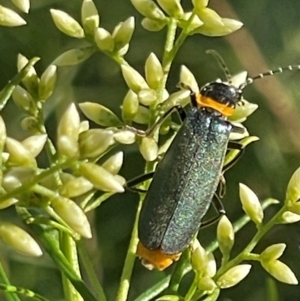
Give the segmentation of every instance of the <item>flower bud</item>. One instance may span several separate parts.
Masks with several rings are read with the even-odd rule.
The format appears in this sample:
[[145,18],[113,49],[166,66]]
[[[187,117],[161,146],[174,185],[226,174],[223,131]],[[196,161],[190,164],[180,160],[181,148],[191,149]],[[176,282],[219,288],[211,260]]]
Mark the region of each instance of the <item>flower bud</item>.
[[146,82],[144,78],[140,75],[140,73],[130,66],[126,65],[122,64],[124,65],[121,65],[122,73],[127,85],[130,89],[136,93],[143,89],[148,89],[149,87]]
[[133,5],[142,15],[151,19],[164,19],[165,17],[164,13],[160,10],[158,6],[151,0],[131,0],[131,2]]
[[191,16],[192,16],[192,12],[186,12],[178,22],[178,26],[185,29],[186,31],[187,29],[189,33],[190,32],[203,25],[204,24],[197,15],[194,15],[192,20],[190,20]]
[[184,13],[183,9],[180,3],[180,1],[176,0],[158,0],[159,5],[160,5],[167,14],[172,17],[177,19],[182,18],[182,17]]
[[244,122],[247,118],[249,116],[258,108],[258,105],[256,104],[251,103],[245,100],[243,100],[243,105],[237,106],[232,116],[229,117],[230,121],[234,121],[239,123]]
[[22,141],[22,145],[29,151],[34,158],[38,156],[44,147],[45,144],[47,140],[47,135],[45,134],[41,134],[39,135],[34,135],[29,137]]
[[51,200],[51,204],[56,213],[69,225],[71,229],[72,229],[82,236],[86,238],[92,238],[91,228],[88,220],[82,209],[74,202],[72,200],[62,197],[56,197]]
[[210,277],[206,276],[204,277],[200,277],[197,282],[197,285],[200,290],[210,292],[214,290],[217,286],[215,282]]
[[63,136],[67,136],[71,138],[75,141],[77,141],[78,140],[80,124],[80,119],[79,114],[74,103],[71,103],[61,118],[61,119],[58,126],[58,132],[57,137]]
[[3,147],[5,143],[7,135],[6,137],[6,127],[4,122],[1,116],[0,117],[0,149],[2,150],[1,152],[3,151]]
[[279,244],[274,244],[268,247],[260,254],[260,258],[265,261],[275,260],[279,258],[283,253],[286,247],[286,244],[282,243],[277,243]]
[[116,26],[112,35],[114,41],[115,49],[117,51],[121,49],[130,42],[131,39],[134,31],[135,26],[135,22],[134,17],[130,17],[125,21]]
[[62,32],[69,36],[76,38],[83,38],[84,36],[84,32],[82,28],[78,22],[69,15],[66,13],[62,11],[53,9],[49,9],[54,22],[57,28]]
[[108,148],[110,146],[114,144],[115,143],[114,136],[113,138],[114,132],[111,130],[95,129],[91,129],[89,130],[84,132],[80,134],[79,142],[80,152],[81,157],[86,158],[94,158],[100,155],[105,152]]
[[141,23],[141,24],[145,29],[149,31],[156,32],[161,30],[166,26],[167,22],[166,20],[155,20],[147,18],[144,18]]
[[114,134],[114,139],[120,143],[123,144],[133,144],[136,140],[136,134],[133,132],[129,130],[121,130]]
[[6,140],[6,147],[9,154],[9,162],[15,165],[18,165],[32,167],[36,167],[37,165],[35,160],[30,151],[26,149],[27,148],[22,145],[22,143],[14,139],[8,137]]
[[288,205],[287,208],[287,210],[293,213],[300,215],[300,202],[296,202],[298,203],[293,203]]
[[38,126],[38,122],[36,118],[31,116],[27,117],[26,116],[23,120],[22,118],[21,124],[22,128],[27,131],[33,132],[37,132]]
[[298,168],[293,174],[288,184],[286,194],[286,203],[289,202],[293,203],[298,201],[300,198],[300,168]]
[[20,107],[26,111],[29,111],[33,106],[34,101],[30,93],[20,86],[16,86],[12,94],[12,98],[15,103]]
[[60,188],[60,194],[65,197],[68,198],[72,198],[77,197],[89,191],[93,188],[93,184],[84,178],[82,177],[78,177],[70,180]]
[[122,108],[122,117],[123,119],[126,124],[130,124],[137,113],[139,108],[139,102],[137,94],[135,93],[131,90],[129,90],[125,97],[123,101]]
[[190,102],[190,91],[186,90],[182,90],[171,94],[168,98],[167,100],[162,103],[161,108],[162,111],[166,111],[175,106],[176,105],[181,104],[179,105],[184,106]]
[[42,255],[43,254],[41,249],[37,243],[29,234],[19,227],[11,223],[5,222],[0,222],[0,236],[6,244],[18,251],[26,255],[31,256],[37,257]]
[[143,157],[146,161],[153,161],[157,158],[158,152],[158,146],[155,140],[151,137],[143,137],[139,146],[139,149]]
[[90,102],[87,102],[79,104],[79,106],[81,110],[86,117],[94,122],[99,125],[107,127],[118,127],[123,125],[123,124],[119,119],[112,111],[105,107],[99,104]]
[[199,242],[197,240],[197,244],[193,246],[193,249],[191,255],[191,261],[193,269],[200,273],[205,276],[207,268],[208,264],[208,260],[207,255],[205,249],[201,246]]
[[122,166],[123,162],[123,156],[124,158],[123,152],[118,152],[112,156],[105,161],[102,165],[102,167],[106,169],[109,172],[114,175],[116,175],[120,170]]
[[4,26],[11,27],[21,26],[26,24],[26,21],[23,19],[16,13],[12,10],[0,5],[0,26]]
[[191,88],[192,91],[197,94],[199,93],[199,89],[198,84],[194,76],[190,70],[184,65],[181,67],[180,76],[180,83],[182,83],[188,87]]
[[285,224],[294,223],[300,221],[300,215],[293,213],[289,211],[287,211],[282,214],[280,222]]
[[113,38],[109,32],[103,28],[97,28],[95,31],[94,38],[97,45],[100,50],[109,52],[113,51],[114,47],[114,42]]
[[93,35],[95,30],[99,25],[99,20],[100,20],[98,12],[96,7],[93,1],[91,0],[84,0],[82,4],[81,13],[81,19],[83,27],[86,33]]
[[3,201],[0,202],[0,210],[5,209],[17,203],[18,201],[18,199],[14,198],[11,198],[7,199]]
[[297,285],[298,281],[294,274],[289,267],[280,261],[278,260],[272,260],[270,261],[261,261],[262,267],[271,275],[279,281],[285,283],[293,285]]
[[256,195],[252,190],[245,185],[244,184],[240,184],[240,197],[243,207],[243,209],[253,222],[257,225],[261,224],[263,219],[264,213],[263,215],[263,210],[257,196]]
[[72,158],[74,159],[79,157],[79,149],[78,142],[72,137],[64,135],[62,135],[57,138],[57,144],[58,152],[62,155],[67,157],[68,158]]
[[217,231],[217,237],[219,245],[219,247],[223,255],[225,256],[229,255],[234,243],[234,234],[233,227],[231,223],[225,215],[223,216],[222,216],[218,224]]
[[119,184],[119,182],[114,179],[114,176],[101,166],[91,163],[82,163],[80,166],[80,171],[82,175],[83,176],[87,179],[98,189],[108,192],[124,192],[124,188],[123,186]]
[[183,298],[177,295],[164,295],[156,299],[156,301],[183,301]]
[[20,187],[26,182],[32,179],[36,174],[36,170],[28,167],[15,167],[11,169],[4,175],[2,182],[2,185],[4,189],[8,192]]
[[139,106],[139,107],[138,111],[133,120],[135,123],[144,124],[148,124],[149,122],[150,117],[150,113],[149,109],[142,106]]
[[41,79],[39,85],[39,89],[38,94],[39,92],[39,97],[41,100],[45,100],[49,98],[52,94],[54,89],[57,77],[57,67],[54,65],[50,65],[44,72],[41,77]]
[[230,269],[218,279],[217,284],[220,288],[229,288],[236,285],[237,284],[247,276],[250,271],[251,267],[251,265],[249,264],[241,264]]
[[145,74],[147,82],[151,88],[155,90],[158,89],[159,85],[163,78],[163,71],[162,66],[159,60],[155,54],[153,53],[151,53],[147,59],[145,65]]
[[155,90],[149,89],[142,89],[144,90],[140,90],[138,94],[138,98],[140,103],[146,106],[150,106],[150,105],[154,104],[157,99],[157,95]]
[[12,0],[12,3],[18,7],[19,9],[25,13],[28,13],[30,8],[30,1],[28,0]]
[[195,9],[199,10],[204,8],[207,7],[209,0],[192,0],[193,6],[194,4]]
[[58,66],[71,66],[76,65],[88,59],[94,52],[94,51],[93,47],[87,47],[83,48],[77,48],[69,50],[65,52],[55,59],[53,63],[51,64]]

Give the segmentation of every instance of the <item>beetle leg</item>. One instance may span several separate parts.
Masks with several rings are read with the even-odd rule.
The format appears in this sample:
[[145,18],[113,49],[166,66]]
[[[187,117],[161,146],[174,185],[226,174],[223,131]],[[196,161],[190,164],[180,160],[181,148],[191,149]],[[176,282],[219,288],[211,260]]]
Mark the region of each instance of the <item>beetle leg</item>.
[[147,192],[146,190],[137,188],[135,186],[144,182],[152,178],[153,178],[154,172],[148,172],[150,173],[143,174],[136,177],[128,181],[127,182],[125,187],[129,190],[135,192],[139,192],[143,193]]
[[241,157],[244,153],[245,149],[243,145],[239,143],[234,141],[230,141],[228,144],[228,149],[235,150],[239,150],[239,152],[234,159],[227,164],[223,166],[222,174],[223,174],[228,170],[234,165],[237,163],[237,162]]
[[213,204],[218,214],[218,215],[208,220],[203,222],[200,227],[201,228],[209,226],[213,224],[219,220],[226,212],[222,202],[218,195],[215,193],[213,198],[212,201]]
[[175,105],[175,106],[169,109],[165,112],[164,112],[162,116],[160,116],[158,120],[148,129],[146,131],[140,130],[130,126],[126,126],[127,129],[134,132],[138,135],[142,137],[147,137],[153,135],[153,134],[159,126],[160,127],[167,117],[175,110],[177,111],[182,122],[185,120],[186,116],[186,114],[182,106],[180,105]]

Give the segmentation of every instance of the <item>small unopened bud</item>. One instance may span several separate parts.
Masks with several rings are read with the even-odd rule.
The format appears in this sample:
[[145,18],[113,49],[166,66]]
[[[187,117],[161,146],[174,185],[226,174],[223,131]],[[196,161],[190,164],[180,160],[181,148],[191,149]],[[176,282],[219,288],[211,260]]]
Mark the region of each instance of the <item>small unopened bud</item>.
[[6,140],[6,144],[7,150],[10,155],[9,157],[9,161],[13,164],[18,165],[32,167],[36,167],[36,162],[29,150],[24,147],[22,143],[16,140],[11,138],[7,138]]
[[53,65],[62,66],[69,66],[76,65],[88,59],[94,52],[94,48],[92,47],[87,47],[83,48],[78,48],[69,50],[65,52],[58,57],[54,60]]
[[289,284],[293,285],[297,285],[298,281],[291,269],[286,265],[280,261],[278,260],[272,260],[270,261],[261,261],[262,267],[271,275],[279,281]]
[[57,28],[62,32],[69,36],[76,38],[83,38],[84,36],[84,32],[82,28],[78,22],[69,15],[66,13],[62,11],[53,9],[49,9],[54,22]]
[[137,113],[139,108],[139,102],[137,94],[135,93],[131,90],[129,90],[125,97],[123,101],[122,108],[122,115],[123,119],[126,124],[131,123],[134,117]]
[[133,144],[136,140],[136,134],[133,132],[129,130],[120,130],[114,134],[114,139],[120,143],[123,144]]
[[192,91],[197,94],[199,93],[199,89],[198,84],[194,76],[190,70],[184,65],[181,67],[180,76],[180,83],[182,83],[188,87],[191,88]]
[[156,20],[148,18],[144,18],[141,23],[141,24],[146,30],[156,32],[161,30],[166,26],[167,22],[166,20]]
[[70,137],[76,141],[78,140],[80,124],[80,119],[79,114],[74,103],[73,103],[69,105],[69,106],[61,118],[61,119],[58,126],[58,137],[62,136],[66,136]]
[[29,234],[19,227],[11,223],[5,222],[1,222],[0,225],[0,236],[6,244],[18,251],[26,255],[31,256],[37,257],[42,255],[43,254],[41,249],[37,243]]
[[292,203],[287,206],[287,210],[293,213],[300,215],[300,202],[296,202],[298,203]]
[[192,15],[192,12],[186,12],[178,22],[178,26],[185,29],[186,31],[187,29],[189,33],[190,32],[203,25],[204,24],[197,15],[194,15],[190,21],[190,19]]
[[101,166],[91,163],[82,163],[80,166],[80,171],[82,176],[83,176],[87,179],[98,189],[109,192],[124,192],[124,187],[121,185],[116,180],[113,175],[104,168]]
[[149,87],[145,80],[140,74],[140,73],[130,66],[126,65],[121,65],[122,73],[127,85],[130,89],[136,93],[143,89],[148,89]]
[[39,97],[41,100],[45,100],[49,98],[52,94],[54,89],[57,77],[57,67],[54,65],[50,65],[44,72],[41,77],[41,79],[39,85]]
[[0,207],[1,211],[3,209],[5,209],[17,203],[18,201],[18,199],[14,198],[11,198],[7,199],[3,201],[0,202]]
[[131,2],[136,9],[143,15],[151,19],[164,19],[165,17],[164,13],[160,10],[160,8],[156,5],[154,1],[150,0],[131,0]]
[[219,245],[219,247],[223,255],[225,256],[229,255],[234,243],[234,233],[232,224],[226,216],[222,216],[218,224],[217,231],[217,237]]
[[99,104],[90,102],[87,102],[79,104],[79,106],[81,110],[87,118],[98,124],[102,126],[109,127],[115,126],[116,127],[122,126],[123,124],[120,120],[112,111],[105,107]]
[[196,13],[206,26],[214,27],[219,26],[223,26],[223,22],[221,17],[213,10],[209,8],[205,7],[200,7],[200,9],[197,7],[195,7],[196,11]]
[[298,214],[293,213],[289,211],[287,211],[282,214],[280,222],[285,224],[294,223],[300,221],[300,215]]
[[181,5],[179,0],[158,0],[159,5],[161,6],[166,13],[172,17],[177,18],[182,18],[184,11]]
[[114,42],[115,46],[115,50],[117,50],[117,51],[121,49],[130,42],[131,39],[134,31],[135,26],[135,22],[134,17],[130,17],[125,21],[116,26],[112,35]]
[[245,212],[256,225],[258,225],[262,223],[263,217],[264,216],[262,207],[255,193],[249,188],[245,185],[244,184],[240,184],[240,197],[243,207],[243,209]]
[[300,198],[300,168],[298,168],[293,174],[288,184],[286,194],[286,202],[289,202],[293,203],[297,202]]
[[158,152],[158,146],[155,140],[151,137],[143,137],[139,146],[140,151],[143,157],[146,161],[153,161],[157,158]]
[[26,111],[29,111],[33,106],[34,101],[30,93],[20,86],[16,86],[12,94],[12,98],[15,103],[20,107]]
[[182,90],[171,94],[167,99],[166,102],[165,100],[161,106],[162,111],[166,111],[174,106],[179,104],[182,106],[184,106],[190,102],[190,91],[186,90]]
[[196,246],[195,245],[193,251],[192,249],[191,260],[193,269],[199,272],[203,275],[207,274],[206,273],[208,262],[207,254],[206,253],[205,249],[201,246],[199,242],[198,242]]
[[26,21],[19,16],[19,15],[12,10],[0,5],[0,25],[3,26],[12,27],[21,26],[26,24]]
[[86,158],[94,158],[105,152],[108,148],[110,146],[114,144],[115,143],[114,136],[113,138],[114,133],[112,130],[92,129],[89,130],[80,134],[79,143],[80,149],[80,153],[81,157]]
[[146,106],[149,106],[153,104],[157,99],[157,95],[155,91],[151,89],[142,89],[144,90],[140,90],[138,94],[138,98],[140,103]]
[[124,158],[123,152],[118,152],[106,160],[102,165],[102,167],[106,169],[109,172],[114,175],[116,175],[120,170],[122,166],[123,162],[123,156]]
[[145,65],[145,74],[147,82],[151,88],[155,90],[158,89],[159,85],[162,80],[164,74],[163,73],[162,65],[157,57],[154,53],[151,53],[147,59]]
[[57,144],[58,152],[62,155],[67,157],[68,158],[78,158],[79,156],[79,149],[78,142],[72,137],[64,135],[62,135],[57,137]]
[[148,124],[149,122],[150,115],[150,111],[149,109],[142,106],[139,106],[139,107],[138,111],[133,120],[135,122],[141,124]]
[[29,137],[22,141],[22,145],[29,151],[34,158],[38,156],[43,149],[45,144],[47,140],[47,136],[46,134],[42,134],[40,135],[34,135]]
[[192,0],[192,2],[195,8],[198,9],[202,9],[206,7],[207,7],[209,0]]
[[99,20],[100,20],[98,12],[96,7],[93,1],[91,0],[84,0],[82,4],[81,13],[81,19],[85,32],[91,35],[93,35],[95,30],[99,25]]
[[72,229],[82,236],[86,238],[92,238],[91,228],[88,220],[82,209],[74,202],[68,198],[60,197],[56,197],[51,200],[51,204],[56,213],[69,225],[71,229]]
[[217,286],[215,282],[210,277],[206,276],[202,277],[200,277],[197,282],[197,285],[200,290],[210,292],[214,290]]
[[12,0],[12,3],[18,7],[19,9],[25,13],[28,13],[30,8],[30,1],[28,0]]
[[30,117],[24,117],[26,118],[22,119],[21,124],[22,128],[27,131],[36,132],[37,132],[38,124],[38,122],[36,118],[32,116],[28,116]]
[[5,143],[6,139],[7,135],[6,137],[6,127],[4,122],[1,116],[0,117],[0,149],[4,150],[3,149],[3,147]]
[[250,264],[243,264],[234,267],[229,270],[218,279],[217,284],[220,288],[229,288],[236,285],[237,284],[245,278],[248,274],[250,272],[251,266]]
[[275,244],[268,247],[260,254],[260,258],[265,261],[275,260],[279,258],[283,253],[286,247],[286,244],[282,243],[278,243],[280,244]]
[[103,51],[107,51],[109,52],[113,51],[114,47],[114,42],[113,38],[109,32],[103,28],[97,28],[94,35],[95,41],[99,49]]
[[93,188],[93,184],[86,179],[82,177],[78,177],[70,180],[60,188],[60,194],[64,196],[65,197],[70,198],[77,197],[87,192]]

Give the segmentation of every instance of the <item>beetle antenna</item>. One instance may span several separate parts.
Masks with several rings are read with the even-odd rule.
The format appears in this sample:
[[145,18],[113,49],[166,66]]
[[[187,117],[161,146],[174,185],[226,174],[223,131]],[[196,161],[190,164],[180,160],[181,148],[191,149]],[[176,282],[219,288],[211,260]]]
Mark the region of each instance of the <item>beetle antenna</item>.
[[225,63],[225,62],[221,56],[218,52],[212,49],[210,49],[206,51],[206,54],[209,54],[213,56],[216,60],[223,71],[228,82],[230,81],[231,77],[232,77],[230,72],[229,69]]
[[280,67],[276,69],[267,71],[268,72],[261,73],[253,77],[251,77],[247,78],[245,82],[239,86],[239,89],[243,90],[247,85],[251,84],[256,80],[261,79],[267,76],[271,76],[277,73],[282,73],[286,71],[299,70],[300,70],[300,64],[296,64],[298,65],[291,65],[284,67]]

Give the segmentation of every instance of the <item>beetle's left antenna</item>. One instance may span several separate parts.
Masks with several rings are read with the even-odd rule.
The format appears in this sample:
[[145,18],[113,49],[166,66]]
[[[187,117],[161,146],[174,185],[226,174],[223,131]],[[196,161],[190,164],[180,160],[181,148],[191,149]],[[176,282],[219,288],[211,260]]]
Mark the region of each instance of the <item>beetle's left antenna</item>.
[[291,65],[284,67],[280,67],[276,69],[267,71],[268,72],[261,73],[253,77],[251,77],[247,78],[245,82],[239,86],[239,89],[243,90],[247,85],[251,84],[256,80],[261,79],[267,76],[271,76],[277,73],[282,73],[286,71],[300,70],[300,64],[296,64],[298,65]]
[[210,49],[206,51],[206,54],[210,54],[211,55],[216,59],[223,71],[228,82],[230,81],[231,77],[232,77],[230,72],[229,69],[225,63],[225,62],[221,56],[218,52],[212,49]]

